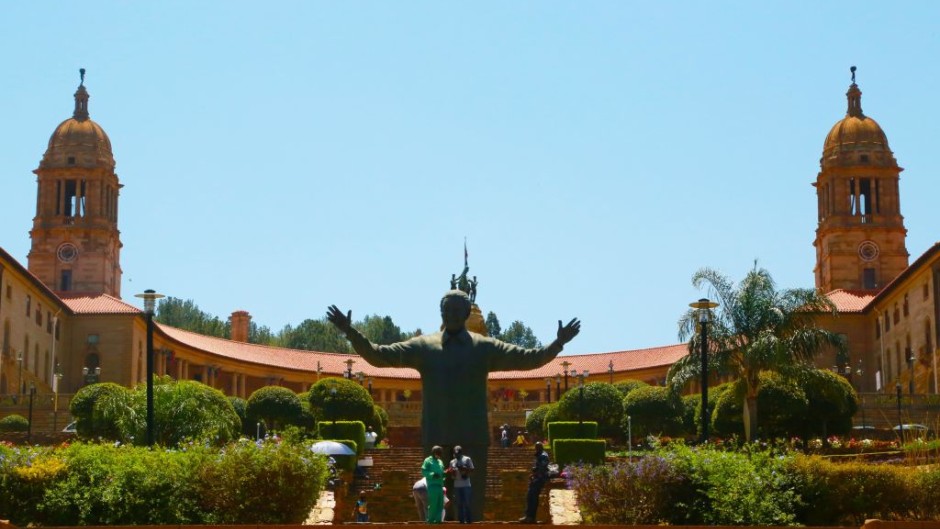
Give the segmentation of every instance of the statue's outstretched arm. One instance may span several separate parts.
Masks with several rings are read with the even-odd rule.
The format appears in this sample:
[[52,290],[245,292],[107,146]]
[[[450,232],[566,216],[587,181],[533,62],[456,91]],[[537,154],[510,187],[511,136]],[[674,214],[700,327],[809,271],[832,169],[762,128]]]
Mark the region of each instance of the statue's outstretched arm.
[[372,343],[352,326],[351,310],[344,314],[336,305],[330,305],[327,312],[327,319],[337,327],[347,338],[356,352],[370,364],[376,367],[417,367],[415,363],[417,358],[406,342],[389,345],[377,345]]
[[580,321],[574,317],[567,325],[562,325],[562,321],[558,322],[557,338],[547,346],[540,348],[528,349],[496,340],[492,340],[493,348],[489,357],[489,371],[526,370],[541,367],[555,358],[563,349],[564,345],[572,340],[580,331]]

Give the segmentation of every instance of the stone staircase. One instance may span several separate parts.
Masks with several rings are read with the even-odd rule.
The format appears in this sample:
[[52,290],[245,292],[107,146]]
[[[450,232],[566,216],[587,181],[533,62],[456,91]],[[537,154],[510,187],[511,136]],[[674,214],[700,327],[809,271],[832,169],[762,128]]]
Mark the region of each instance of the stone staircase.
[[[373,466],[367,471],[367,475],[353,479],[346,490],[337,495],[336,518],[333,523],[350,520],[353,504],[360,491],[368,491],[371,522],[403,522],[416,520],[416,514],[411,494],[411,488],[414,482],[421,478],[420,466],[426,455],[420,447],[394,447],[387,449],[376,449],[367,451],[366,455],[372,458]],[[523,511],[533,453],[532,447],[503,448],[495,445],[488,450],[488,467],[486,488],[486,519],[508,521],[517,519]],[[540,504],[540,519],[548,519],[547,486]]]

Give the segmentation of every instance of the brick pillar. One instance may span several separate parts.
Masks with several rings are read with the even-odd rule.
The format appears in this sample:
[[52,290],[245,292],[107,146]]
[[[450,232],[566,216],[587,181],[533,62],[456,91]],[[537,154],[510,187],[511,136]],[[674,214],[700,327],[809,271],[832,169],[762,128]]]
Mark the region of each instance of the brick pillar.
[[247,311],[243,311],[239,310],[232,313],[230,317],[231,327],[231,339],[234,341],[246,343],[248,342],[249,332],[251,317]]

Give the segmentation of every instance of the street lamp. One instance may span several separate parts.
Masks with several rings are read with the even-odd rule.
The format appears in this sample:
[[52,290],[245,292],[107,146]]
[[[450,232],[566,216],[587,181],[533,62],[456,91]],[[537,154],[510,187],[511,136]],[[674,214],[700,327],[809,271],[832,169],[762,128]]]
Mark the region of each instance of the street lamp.
[[347,366],[347,370],[345,371],[344,376],[347,379],[352,379],[353,374],[352,373],[352,367],[355,362],[352,358],[348,358],[345,362]]
[[53,381],[54,403],[53,426],[53,431],[57,431],[58,396],[60,382],[63,376],[61,365],[57,362],[55,365],[53,372]]
[[585,369],[582,373],[578,373],[577,370],[572,370],[571,375],[577,378],[579,383],[579,431],[582,424],[583,426],[584,406],[584,381],[589,375],[589,371]]
[[146,418],[147,426],[147,446],[152,446],[154,442],[154,392],[153,388],[154,366],[154,346],[153,341],[154,327],[153,318],[155,311],[155,304],[157,299],[165,297],[164,295],[156,293],[153,289],[148,289],[143,292],[145,293],[134,295],[144,300],[144,309],[147,324],[146,335],[147,346],[146,351],[146,410],[147,414]]
[[897,409],[898,413],[899,443],[903,444],[903,427],[901,415],[901,410],[902,388],[899,381],[896,385],[896,389]]
[[707,331],[710,315],[710,310],[716,308],[718,304],[710,301],[706,298],[702,298],[697,301],[689,304],[691,308],[696,309],[701,331],[700,336],[701,366],[701,402],[702,444],[707,443],[708,439],[708,426],[709,422],[708,405],[708,354]]
[[569,373],[568,369],[571,363],[566,360],[561,363],[562,368],[563,366],[564,380],[564,388],[566,394],[568,390],[568,379]]
[[857,382],[857,391],[859,395],[860,403],[859,405],[861,409],[862,415],[862,421],[863,431],[867,432],[864,427],[868,425],[865,416],[865,407],[864,398],[860,391],[862,387],[862,375],[863,377],[862,361],[863,360],[859,359],[858,368],[855,373]]
[[909,392],[912,398],[912,406],[913,404],[913,397],[915,389],[915,374],[914,370],[915,366],[914,362],[916,358],[915,357],[911,348],[909,346],[906,350],[906,360],[908,364],[909,374]]
[[551,403],[552,402],[551,395],[551,388],[552,378],[548,376],[545,380],[546,384],[546,395],[547,403]]
[[335,380],[331,380],[330,393],[331,397],[330,402],[330,411],[332,418],[332,422],[331,435],[335,436],[336,408],[336,400],[337,390]]
[[27,444],[31,444],[31,433],[33,422],[33,405],[34,397],[36,393],[36,389],[35,385],[32,381],[29,386],[29,398],[28,415],[27,438]]
[[614,365],[612,360],[611,359],[608,365],[608,371],[610,378],[610,384],[612,385],[613,383]]
[[25,383],[23,379],[23,367],[24,359],[23,352],[21,351],[17,353],[17,361],[19,365],[19,377],[18,377],[20,389],[19,393],[22,394],[21,395],[25,393]]
[[94,384],[98,382],[100,376],[101,370],[100,366],[93,368],[93,369],[86,366],[82,368],[82,372],[85,386],[86,385]]
[[365,385],[364,384],[365,377],[364,372],[360,371],[356,373],[356,377],[361,386]]

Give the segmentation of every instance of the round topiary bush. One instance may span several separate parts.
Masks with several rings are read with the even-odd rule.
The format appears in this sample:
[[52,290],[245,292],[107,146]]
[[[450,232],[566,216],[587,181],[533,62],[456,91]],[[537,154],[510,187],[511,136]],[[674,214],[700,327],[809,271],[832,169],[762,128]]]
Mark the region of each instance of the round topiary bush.
[[288,425],[301,423],[304,411],[299,398],[294,392],[286,388],[278,386],[265,386],[252,393],[247,400],[246,415],[249,421],[263,421],[268,429],[275,430],[279,427]]
[[12,414],[0,419],[0,432],[20,432],[27,431],[29,427],[29,421],[23,416],[16,414]]
[[637,388],[624,397],[622,407],[624,420],[622,426],[622,431],[627,432],[626,416],[630,416],[632,420],[632,432],[634,436],[643,437],[647,435],[665,435],[674,436],[682,433],[682,415],[681,402],[677,396],[670,391],[668,387],[650,386]]
[[526,419],[525,426],[526,429],[534,439],[547,439],[547,435],[545,419],[548,414],[556,405],[556,403],[550,403],[541,405],[531,412]]
[[601,437],[622,437],[621,424],[623,413],[622,401],[623,397],[613,386],[607,383],[595,382],[571,389],[562,396],[557,403],[558,411],[562,420],[569,421],[575,420],[596,421],[598,425],[598,432]]
[[632,379],[627,379],[616,382],[613,387],[624,396],[636,389],[642,387],[648,387],[649,384],[640,380]]
[[131,391],[120,385],[108,382],[85,385],[75,394],[70,403],[69,410],[76,422],[76,432],[79,437],[85,439],[102,439],[126,442],[133,434],[137,418],[133,408]]
[[364,424],[370,424],[375,413],[373,400],[368,391],[354,381],[341,378],[325,378],[313,385],[309,391],[311,410],[319,421],[360,421]]

